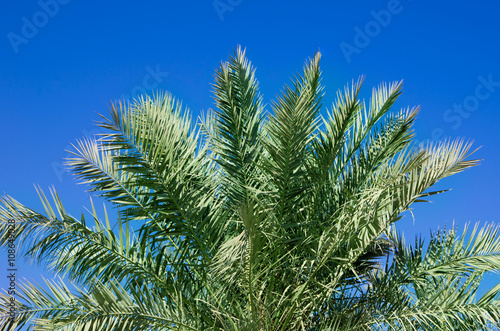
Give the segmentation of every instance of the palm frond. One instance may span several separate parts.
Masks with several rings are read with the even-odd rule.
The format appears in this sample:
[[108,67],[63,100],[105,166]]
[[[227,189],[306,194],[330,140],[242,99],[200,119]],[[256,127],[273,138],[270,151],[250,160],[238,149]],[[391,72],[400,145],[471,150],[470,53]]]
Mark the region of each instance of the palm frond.
[[114,206],[117,217],[109,216],[107,207],[101,217],[91,200],[90,216],[73,217],[67,212],[54,188],[50,197],[37,189],[44,212],[32,210],[9,196],[0,197],[0,246],[16,245],[24,255],[77,283],[71,290],[65,280],[49,281],[44,285],[23,282],[16,304],[16,321],[9,321],[12,295],[6,293],[0,297],[0,331],[24,326],[36,330],[409,330],[427,329],[452,330],[486,329],[500,326],[500,284],[479,297],[480,283],[485,273],[500,270],[500,227],[491,225],[458,234],[455,229],[436,232],[427,245],[420,239],[411,247],[392,229],[413,204],[445,191],[431,188],[442,179],[479,164],[471,158],[471,143],[460,140],[431,144],[421,150],[412,145],[414,123],[419,107],[391,111],[402,91],[402,83],[382,84],[373,90],[368,103],[361,98],[362,77],[340,92],[324,119],[321,115],[323,91],[321,84],[320,53],[306,61],[302,75],[296,75],[271,104],[271,112],[267,114],[252,65],[240,47],[216,70],[213,88],[215,109],[200,118],[198,127],[192,124],[189,111],[168,93],[141,97],[130,103],[119,102],[110,106],[110,117],[97,124],[107,131],[98,138],[77,141],[66,164],[82,184]]

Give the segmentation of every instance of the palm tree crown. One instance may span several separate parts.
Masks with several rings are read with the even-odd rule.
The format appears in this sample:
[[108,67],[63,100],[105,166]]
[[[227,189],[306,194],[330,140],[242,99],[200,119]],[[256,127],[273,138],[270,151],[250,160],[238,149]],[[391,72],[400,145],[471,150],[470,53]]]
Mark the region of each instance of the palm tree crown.
[[[213,89],[216,108],[193,125],[188,111],[168,93],[142,97],[133,102],[112,104],[110,116],[97,125],[108,130],[97,139],[84,138],[74,146],[73,155],[67,162],[69,169],[92,190],[117,207],[116,226],[106,214],[99,216],[92,205],[91,224],[82,215],[79,219],[67,213],[54,189],[51,203],[42,190],[38,191],[46,213],[36,212],[8,196],[1,197],[0,241],[4,246],[14,237],[30,257],[44,262],[57,273],[64,274],[79,287],[69,288],[66,281],[47,282],[45,287],[29,283],[20,284],[16,320],[9,320],[9,297],[6,293],[1,304],[2,331],[29,324],[36,330],[355,330],[486,329],[500,322],[500,307],[496,299],[500,285],[479,298],[475,298],[482,274],[500,268],[499,227],[489,226],[460,234],[454,229],[437,232],[426,246],[421,240],[409,247],[394,226],[412,204],[442,191],[428,190],[439,180],[477,164],[477,160],[469,160],[471,143],[452,141],[431,145],[423,149],[414,148],[412,127],[418,108],[389,112],[403,89],[400,82],[374,88],[368,104],[359,98],[362,79],[343,89],[323,118],[319,52],[305,64],[304,71],[285,87],[266,112],[253,68],[240,47],[216,71]],[[16,230],[9,232],[9,222],[16,221]]]

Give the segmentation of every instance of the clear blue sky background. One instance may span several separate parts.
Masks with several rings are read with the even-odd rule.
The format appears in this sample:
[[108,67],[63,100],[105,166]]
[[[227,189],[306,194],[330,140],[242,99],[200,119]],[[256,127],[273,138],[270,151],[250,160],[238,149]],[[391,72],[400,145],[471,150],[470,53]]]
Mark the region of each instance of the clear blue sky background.
[[[385,82],[404,79],[404,92],[394,109],[421,104],[422,109],[416,124],[417,139],[421,141],[458,137],[473,139],[476,147],[482,146],[475,156],[484,160],[480,166],[442,182],[438,187],[454,189],[435,198],[433,203],[414,206],[415,220],[408,216],[398,224],[412,238],[417,232],[428,238],[430,232],[454,221],[461,226],[468,222],[498,222],[500,91],[500,19],[500,4],[495,1],[470,2],[409,0],[393,1],[252,1],[248,0],[192,1],[113,1],[43,0],[38,1],[2,1],[0,13],[0,140],[2,146],[0,169],[0,192],[8,193],[29,206],[42,209],[32,184],[38,184],[45,188],[55,184],[70,214],[77,215],[90,204],[84,187],[76,185],[72,176],[61,168],[66,149],[79,138],[94,133],[93,121],[100,119],[97,113],[107,114],[110,101],[155,89],[168,90],[189,106],[195,116],[213,106],[210,92],[214,69],[239,44],[247,48],[247,54],[257,68],[257,75],[266,102],[270,101],[292,74],[301,70],[305,59],[320,49],[323,55],[322,65],[326,107],[330,105],[338,88],[365,74],[364,96],[369,97],[372,86]],[[39,271],[19,261],[18,278],[40,280]],[[0,255],[0,287],[6,286],[7,255],[5,251]],[[498,275],[488,279],[498,282]]]

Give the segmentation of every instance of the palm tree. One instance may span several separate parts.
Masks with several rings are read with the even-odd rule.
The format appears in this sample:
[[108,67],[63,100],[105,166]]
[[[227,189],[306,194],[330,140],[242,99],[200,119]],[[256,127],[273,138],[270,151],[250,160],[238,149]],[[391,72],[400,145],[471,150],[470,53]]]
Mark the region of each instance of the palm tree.
[[439,180],[478,164],[469,159],[471,144],[454,140],[417,149],[412,144],[412,127],[418,108],[389,112],[402,90],[401,82],[375,88],[368,104],[358,98],[363,79],[343,89],[323,119],[319,53],[306,62],[303,74],[296,76],[271,105],[272,112],[266,113],[253,68],[240,48],[217,69],[213,89],[216,107],[193,127],[188,111],[168,93],[145,96],[129,104],[120,102],[111,106],[110,117],[97,124],[108,131],[98,139],[79,140],[67,165],[81,181],[116,207],[116,219],[98,215],[92,203],[91,222],[83,216],[76,218],[67,213],[55,190],[51,190],[51,199],[38,189],[45,210],[42,214],[4,195],[0,212],[0,243],[6,245],[15,238],[28,257],[47,264],[54,272],[66,275],[68,280],[49,281],[43,286],[27,282],[19,285],[16,321],[9,321],[9,295],[4,294],[1,306],[2,330],[29,325],[38,330],[343,330],[485,329],[500,323],[500,307],[496,299],[500,284],[481,297],[475,297],[482,275],[500,268],[500,229],[492,225],[458,234],[456,229],[438,231],[426,246],[421,240],[409,247],[394,226],[412,204],[442,191],[428,190]]

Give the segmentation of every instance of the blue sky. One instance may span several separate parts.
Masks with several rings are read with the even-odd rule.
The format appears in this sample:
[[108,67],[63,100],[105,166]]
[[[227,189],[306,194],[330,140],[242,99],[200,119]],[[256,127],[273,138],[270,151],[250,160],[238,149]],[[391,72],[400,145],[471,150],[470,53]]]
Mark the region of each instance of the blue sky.
[[[418,105],[422,108],[415,127],[418,141],[460,137],[475,140],[474,146],[482,148],[474,156],[483,160],[480,166],[439,183],[438,188],[454,188],[451,192],[435,197],[433,203],[414,206],[414,219],[407,217],[397,224],[411,237],[420,232],[425,237],[433,230],[455,221],[460,227],[467,222],[495,222],[499,220],[497,209],[499,182],[500,66],[499,19],[500,3],[492,1],[471,2],[402,0],[329,2],[325,1],[260,1],[238,0],[180,1],[114,1],[42,0],[3,2],[0,14],[0,139],[2,145],[2,160],[0,167],[0,192],[9,194],[29,206],[41,209],[33,184],[46,188],[54,184],[70,213],[78,216],[89,205],[88,194],[62,167],[63,158],[68,156],[66,149],[79,138],[96,133],[93,122],[99,119],[98,113],[107,114],[110,101],[158,89],[169,91],[188,105],[195,117],[214,106],[210,93],[214,70],[239,44],[247,48],[247,55],[256,67],[264,100],[269,102],[293,74],[300,71],[306,58],[321,49],[326,108],[333,102],[337,90],[361,75],[366,76],[362,95],[368,98],[372,87],[381,83],[404,79],[404,92],[394,109]],[[40,280],[39,271],[19,260],[17,276],[21,278]],[[0,257],[0,287],[4,287],[7,259],[5,251]],[[498,281],[494,275],[488,282]]]

